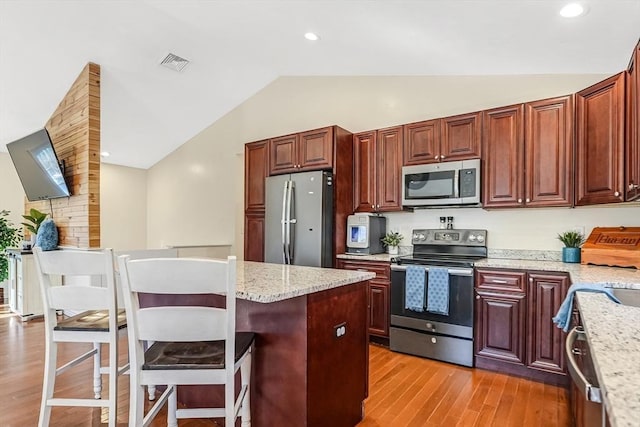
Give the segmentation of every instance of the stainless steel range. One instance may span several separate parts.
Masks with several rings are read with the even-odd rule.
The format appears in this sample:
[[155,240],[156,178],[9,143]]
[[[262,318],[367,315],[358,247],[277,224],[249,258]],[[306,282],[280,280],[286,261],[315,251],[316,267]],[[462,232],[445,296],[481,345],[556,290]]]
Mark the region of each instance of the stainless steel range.
[[474,272],[473,268],[476,261],[487,256],[487,230],[470,230],[416,229],[412,234],[413,255],[395,258],[391,266],[391,311],[390,346],[391,350],[473,367]]

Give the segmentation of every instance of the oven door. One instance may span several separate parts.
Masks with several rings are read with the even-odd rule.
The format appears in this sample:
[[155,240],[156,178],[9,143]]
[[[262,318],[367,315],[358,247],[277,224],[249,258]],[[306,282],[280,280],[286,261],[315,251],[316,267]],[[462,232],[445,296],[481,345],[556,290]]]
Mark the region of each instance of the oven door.
[[[417,312],[405,308],[405,280],[406,266],[398,265],[391,265],[391,315],[390,324],[394,326],[469,339],[473,339],[473,309],[474,303],[473,284],[473,268],[449,268],[449,314],[445,315],[433,313],[427,311]],[[426,290],[428,293],[428,273],[426,279]],[[427,272],[430,266],[424,266]]]

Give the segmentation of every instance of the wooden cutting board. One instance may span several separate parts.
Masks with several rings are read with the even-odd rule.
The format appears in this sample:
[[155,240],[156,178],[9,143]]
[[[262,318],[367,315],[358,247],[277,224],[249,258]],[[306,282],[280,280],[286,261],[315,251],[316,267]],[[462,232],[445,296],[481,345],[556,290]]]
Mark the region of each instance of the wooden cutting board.
[[591,264],[624,267],[631,267],[640,268],[640,227],[595,227],[582,247],[581,254],[581,264]]

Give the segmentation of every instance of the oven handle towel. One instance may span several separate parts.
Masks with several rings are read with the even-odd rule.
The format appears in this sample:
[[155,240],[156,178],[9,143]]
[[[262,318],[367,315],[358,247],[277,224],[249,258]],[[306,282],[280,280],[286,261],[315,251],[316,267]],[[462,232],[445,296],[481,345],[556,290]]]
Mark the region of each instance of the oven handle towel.
[[574,295],[576,291],[587,292],[596,292],[605,293],[613,302],[620,303],[619,299],[614,295],[612,289],[607,287],[603,284],[574,284],[569,287],[567,294],[556,315],[552,320],[558,328],[562,328],[564,332],[567,332],[570,326]]
[[449,274],[447,268],[430,267],[428,273],[427,306],[427,311],[438,314],[447,315],[449,314]]
[[405,309],[420,312],[424,312],[426,287],[425,285],[426,271],[424,267],[416,266],[407,266],[405,277]]

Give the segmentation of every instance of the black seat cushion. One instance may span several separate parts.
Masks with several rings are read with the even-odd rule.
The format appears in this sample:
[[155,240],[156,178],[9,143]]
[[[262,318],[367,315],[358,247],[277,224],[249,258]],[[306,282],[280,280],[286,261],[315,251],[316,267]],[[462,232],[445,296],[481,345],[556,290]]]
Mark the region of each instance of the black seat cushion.
[[[145,362],[142,369],[149,370],[184,369],[224,369],[225,365],[224,355],[225,347],[225,341],[202,341],[198,342],[155,342],[145,353]],[[237,362],[246,352],[253,343],[255,338],[255,334],[250,332],[236,332],[235,351],[235,361]]]
[[[92,310],[90,311],[86,311],[66,319],[59,321],[54,330],[75,331],[90,331],[109,332],[109,315],[108,310]],[[118,310],[118,317],[117,322],[119,330],[127,327],[125,310]]]

